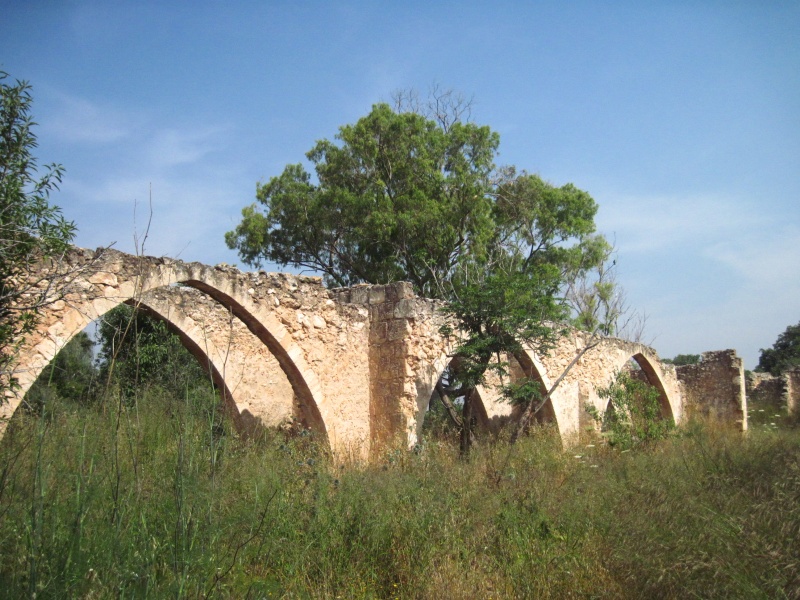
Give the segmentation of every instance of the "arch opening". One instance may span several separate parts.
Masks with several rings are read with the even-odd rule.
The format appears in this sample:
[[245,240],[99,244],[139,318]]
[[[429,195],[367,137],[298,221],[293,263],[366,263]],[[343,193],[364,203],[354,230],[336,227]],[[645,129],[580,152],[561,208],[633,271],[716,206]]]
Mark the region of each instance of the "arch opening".
[[[464,396],[451,397],[447,390],[452,382],[452,376],[454,363],[457,359],[453,358],[448,362],[436,379],[426,403],[421,407],[418,426],[421,438],[430,436],[442,438],[450,438],[458,432],[458,423],[463,416]],[[489,420],[480,389],[474,389],[472,393],[473,429],[484,430],[488,428]]]
[[637,377],[641,379],[658,390],[659,396],[659,405],[661,417],[668,420],[673,424],[675,423],[672,407],[662,381],[655,367],[649,359],[640,352],[633,355],[629,360],[627,364],[632,376]]
[[[503,394],[503,387],[526,378],[531,379],[536,390],[537,398],[545,398],[548,389],[539,369],[530,356],[523,352],[516,355],[505,357],[506,374],[502,376],[496,372],[488,372],[486,383],[473,390],[473,419],[478,431],[498,434],[511,423],[516,423],[521,417],[525,409],[525,404],[514,404]],[[442,389],[447,388],[455,359],[453,359],[445,367],[434,385],[427,402],[420,410],[423,421],[420,430],[427,433],[433,430],[446,431],[454,427],[454,420],[442,400]],[[559,433],[558,421],[552,402],[552,398],[548,398],[536,411],[531,424],[552,427]],[[463,398],[455,398],[450,400],[460,418],[460,410],[463,405]]]
[[[171,276],[160,273],[156,276],[142,276],[134,281],[123,281],[114,290],[118,295],[111,294],[111,289],[96,286],[102,295],[82,295],[83,300],[68,299],[65,309],[61,308],[57,315],[44,315],[42,331],[28,344],[20,358],[20,385],[16,393],[8,397],[0,412],[0,434],[34,382],[60,350],[87,325],[103,316],[110,310],[123,303],[140,306],[152,316],[161,318],[173,332],[177,333],[183,344],[206,372],[219,392],[225,407],[235,408],[234,391],[227,385],[224,371],[210,359],[205,349],[167,315],[161,314],[142,300],[150,293],[184,284],[208,297],[228,311],[250,331],[276,360],[292,389],[297,406],[302,407],[300,423],[323,437],[329,445],[327,430],[315,396],[305,379],[310,373],[298,367],[289,351],[294,350],[291,340],[278,341],[271,331],[249,310],[226,293],[200,280]],[[232,410],[238,424],[242,422],[238,410]],[[135,297],[126,295],[126,290]],[[88,282],[83,284],[85,290]]]
[[[167,400],[164,407],[187,401],[198,410],[211,414],[208,410],[229,416],[231,425],[241,430],[238,412],[225,380],[214,364],[192,338],[158,313],[143,304],[125,311],[119,307],[135,304],[129,301],[95,319],[56,350],[54,358],[43,367],[19,403],[27,412],[41,415],[46,408],[67,409],[71,404],[75,407],[101,407],[104,413],[109,402],[130,407],[149,397]],[[222,420],[214,417],[215,430],[222,432]]]
[[[539,398],[544,398],[549,391],[541,372],[529,354],[525,352],[520,352],[514,356],[515,361],[519,369],[519,377],[526,377],[532,380],[537,385]],[[548,425],[556,428],[556,431],[560,433],[560,429],[553,404],[553,399],[551,395],[537,411],[534,416],[535,422],[541,425]]]

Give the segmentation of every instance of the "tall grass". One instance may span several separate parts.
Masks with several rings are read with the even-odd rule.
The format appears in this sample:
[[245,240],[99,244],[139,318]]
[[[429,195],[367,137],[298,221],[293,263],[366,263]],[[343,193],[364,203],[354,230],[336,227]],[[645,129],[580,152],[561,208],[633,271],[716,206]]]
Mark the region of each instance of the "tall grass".
[[194,393],[175,399],[154,387],[133,400],[111,397],[90,407],[51,401],[40,414],[18,414],[0,448],[0,596],[47,598],[280,598],[762,598],[800,597],[800,439],[796,430],[758,430],[746,436],[698,422],[648,449],[622,453],[592,440],[565,452],[553,432],[542,428],[510,450],[503,442],[481,444],[468,463],[459,459],[457,445],[431,436],[414,452],[395,450],[364,466],[338,467],[310,435],[287,439],[267,431],[260,439],[241,440],[226,424],[221,429],[213,395]]

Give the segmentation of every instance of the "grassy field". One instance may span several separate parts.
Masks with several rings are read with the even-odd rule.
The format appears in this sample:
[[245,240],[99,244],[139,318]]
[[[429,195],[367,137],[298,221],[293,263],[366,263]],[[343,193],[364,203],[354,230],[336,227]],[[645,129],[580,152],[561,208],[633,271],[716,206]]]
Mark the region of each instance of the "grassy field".
[[800,431],[765,414],[747,436],[695,421],[657,444],[620,453],[591,438],[565,452],[551,430],[539,430],[512,449],[502,442],[481,444],[467,463],[457,457],[457,445],[432,434],[413,452],[396,450],[367,466],[336,466],[310,435],[287,439],[276,433],[244,441],[218,418],[213,394],[195,392],[180,401],[152,388],[132,402],[112,397],[90,406],[51,400],[43,414],[17,414],[0,448],[0,596],[17,598],[460,598],[800,598]]

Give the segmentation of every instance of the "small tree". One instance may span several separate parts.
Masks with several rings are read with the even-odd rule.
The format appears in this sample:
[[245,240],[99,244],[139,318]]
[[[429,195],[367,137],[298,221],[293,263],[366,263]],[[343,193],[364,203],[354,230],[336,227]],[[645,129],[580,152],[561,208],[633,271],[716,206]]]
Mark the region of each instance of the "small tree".
[[59,165],[53,164],[45,166],[43,174],[39,175],[36,160],[32,153],[38,144],[32,130],[35,124],[30,114],[32,99],[29,84],[21,80],[12,85],[7,83],[8,75],[0,71],[0,339],[0,391],[14,385],[13,368],[17,350],[24,334],[30,332],[35,325],[38,309],[58,298],[59,276],[52,269],[49,274],[39,275],[34,274],[34,266],[49,258],[57,258],[67,249],[74,236],[75,224],[64,219],[59,208],[49,203],[50,193],[58,188],[64,169]]
[[674,358],[670,359],[663,359],[662,362],[673,365],[678,366],[682,366],[698,364],[701,360],[701,355],[695,354],[677,354]]
[[800,365],[800,322],[796,325],[787,327],[785,331],[779,335],[772,348],[764,349],[760,350],[760,359],[755,371],[768,372],[776,376],[793,367]]
[[601,415],[592,407],[586,408],[594,419],[601,423],[608,436],[609,444],[624,449],[629,449],[635,446],[665,438],[673,427],[669,420],[662,418],[660,403],[660,393],[657,388],[623,370],[619,372],[608,386],[597,390],[599,397],[607,402],[607,410]]

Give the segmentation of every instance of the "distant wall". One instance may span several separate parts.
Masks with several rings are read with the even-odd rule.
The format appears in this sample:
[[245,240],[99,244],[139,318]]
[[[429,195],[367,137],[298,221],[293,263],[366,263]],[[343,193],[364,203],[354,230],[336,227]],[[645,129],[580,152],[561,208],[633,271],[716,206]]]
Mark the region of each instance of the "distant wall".
[[768,373],[761,373],[751,372],[746,374],[746,392],[748,401],[771,407],[777,410],[785,409],[786,391],[787,378],[780,376],[774,376]]
[[750,401],[769,406],[778,410],[785,411],[791,415],[800,414],[800,367],[795,367],[776,377],[767,373],[748,373],[746,378],[747,386],[747,396]]
[[735,350],[703,352],[701,360],[698,364],[680,366],[676,368],[676,373],[682,388],[685,409],[691,413],[707,415],[726,422],[734,422],[740,425],[742,430],[747,430],[747,407],[745,379],[742,359],[736,355]]
[[786,404],[789,415],[796,415],[800,414],[800,367],[796,367],[783,374],[787,382],[786,389]]

